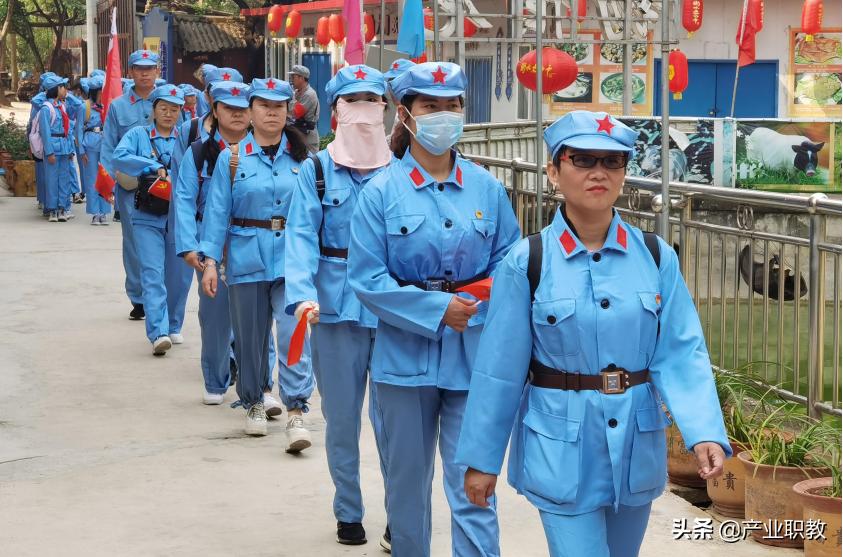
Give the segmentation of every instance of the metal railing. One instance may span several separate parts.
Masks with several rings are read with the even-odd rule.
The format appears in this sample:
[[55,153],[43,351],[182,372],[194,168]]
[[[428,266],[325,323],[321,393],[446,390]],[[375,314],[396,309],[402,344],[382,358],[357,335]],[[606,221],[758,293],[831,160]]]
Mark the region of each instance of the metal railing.
[[[843,204],[820,194],[804,196],[670,182],[670,200],[666,202],[658,194],[662,183],[652,179],[628,177],[617,208],[627,221],[645,230],[653,230],[656,215],[665,209],[670,212],[669,242],[678,253],[681,269],[699,313],[714,367],[722,369],[736,369],[751,366],[754,372],[776,387],[785,398],[804,404],[811,415],[830,414],[841,415],[841,261],[840,226]],[[533,233],[536,211],[544,211],[544,222],[549,222],[562,197],[545,192],[543,207],[536,206],[536,164],[513,158],[509,159],[471,154],[463,150],[467,157],[491,170],[506,187],[524,234]],[[546,187],[547,181],[543,175],[540,182]]]

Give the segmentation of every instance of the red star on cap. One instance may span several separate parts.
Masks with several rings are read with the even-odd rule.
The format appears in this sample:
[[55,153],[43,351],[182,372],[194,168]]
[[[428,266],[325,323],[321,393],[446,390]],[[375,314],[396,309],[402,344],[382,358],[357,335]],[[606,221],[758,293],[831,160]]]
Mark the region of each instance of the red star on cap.
[[271,79],[267,81],[267,88],[271,90],[274,90],[275,88],[275,82]]
[[392,68],[397,70],[399,68],[399,64],[400,63],[396,62],[394,64],[393,62]]
[[433,79],[434,77],[433,83],[440,83],[445,84],[445,78],[447,74],[441,69],[441,66],[437,66],[437,71],[432,73]]
[[231,75],[227,72],[222,75],[222,79],[227,81],[231,79]]
[[145,51],[141,55],[143,59],[149,58],[149,53]]
[[172,96],[176,96],[177,95],[177,91],[175,88],[171,90],[170,93]]
[[239,96],[240,92],[240,91],[237,87],[231,89],[231,94],[234,96]]
[[356,78],[356,79],[361,80],[365,79],[367,74],[361,69],[363,68],[358,67],[358,69],[354,74]]
[[597,132],[603,131],[610,135],[612,129],[615,125],[611,123],[609,115],[606,115],[602,120],[596,120],[598,127]]

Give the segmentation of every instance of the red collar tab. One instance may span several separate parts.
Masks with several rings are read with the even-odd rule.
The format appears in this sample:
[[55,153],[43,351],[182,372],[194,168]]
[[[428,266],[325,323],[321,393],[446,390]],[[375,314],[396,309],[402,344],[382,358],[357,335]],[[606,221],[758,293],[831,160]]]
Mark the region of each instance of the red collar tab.
[[251,155],[253,152],[253,146],[252,142],[250,142],[246,145],[245,150],[247,155]]
[[568,230],[565,230],[559,239],[562,246],[565,251],[566,255],[570,255],[576,247],[576,241],[572,235]]
[[226,149],[227,145],[225,143],[221,138],[218,142],[218,147],[219,145],[220,150],[222,150]]
[[412,180],[416,187],[421,186],[425,181],[424,177],[417,167],[414,167],[409,176]]
[[157,131],[155,127],[153,127],[150,132],[150,137],[153,138],[157,137]]
[[609,114],[602,119],[596,121],[598,127],[597,131],[598,133],[602,131],[608,133],[606,134],[611,135],[611,131],[615,125],[611,122]]
[[433,77],[433,82],[434,84],[438,83],[445,84],[445,79],[447,74],[441,69],[441,66],[437,66],[437,72],[430,72]]
[[366,78],[367,74],[359,66],[357,70],[354,74],[357,80],[362,80]]
[[137,103],[136,102],[136,97],[133,95],[132,94],[129,98],[130,102],[133,104]]
[[457,162],[456,173],[456,179],[457,183],[461,186],[463,185],[462,172],[461,168],[459,166]]
[[625,229],[621,223],[618,223],[617,228],[617,237],[616,235],[617,242],[623,249],[627,249],[627,233]]

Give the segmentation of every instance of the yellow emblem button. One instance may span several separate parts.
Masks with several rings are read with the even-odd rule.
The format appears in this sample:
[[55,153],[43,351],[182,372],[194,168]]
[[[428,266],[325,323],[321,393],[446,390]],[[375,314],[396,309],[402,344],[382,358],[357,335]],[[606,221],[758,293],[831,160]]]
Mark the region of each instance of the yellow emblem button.
[[479,219],[483,218],[483,212],[479,210],[478,209],[475,213],[475,217]]

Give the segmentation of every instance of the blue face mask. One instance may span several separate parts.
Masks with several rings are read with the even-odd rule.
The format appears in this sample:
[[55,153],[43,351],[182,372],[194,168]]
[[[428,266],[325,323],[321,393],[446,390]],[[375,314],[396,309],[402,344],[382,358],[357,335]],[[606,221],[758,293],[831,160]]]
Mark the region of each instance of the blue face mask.
[[422,147],[432,154],[441,155],[450,149],[459,139],[463,133],[464,119],[464,114],[450,111],[441,111],[434,113],[414,117],[410,115],[416,122],[416,133],[413,134]]

